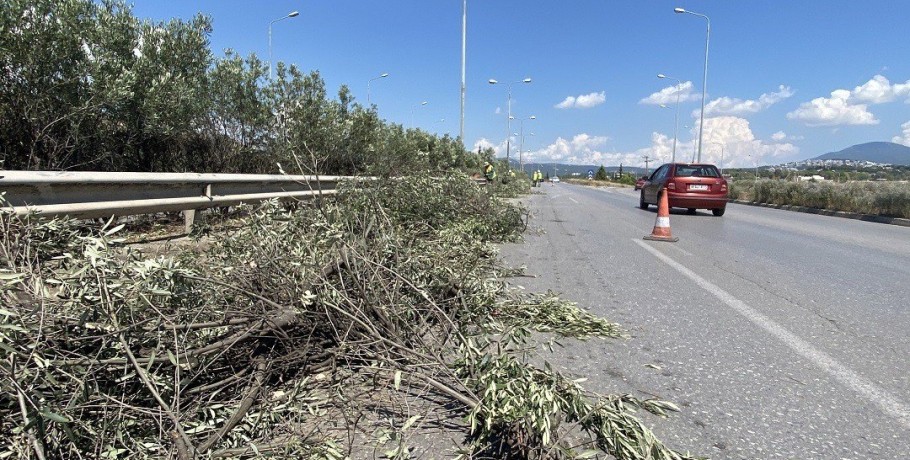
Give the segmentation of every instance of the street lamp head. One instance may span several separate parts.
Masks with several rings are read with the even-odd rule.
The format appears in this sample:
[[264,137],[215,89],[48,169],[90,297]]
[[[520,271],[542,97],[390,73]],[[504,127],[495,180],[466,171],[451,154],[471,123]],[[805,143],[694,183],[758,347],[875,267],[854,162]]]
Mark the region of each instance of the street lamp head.
[[420,105],[426,105],[429,103],[426,101],[422,101]]
[[498,84],[498,81],[494,79],[491,79],[487,81],[489,82],[487,83],[492,84]]
[[384,78],[389,76],[389,74],[388,73],[384,73],[380,75],[380,78]]
[[509,120],[513,120],[516,118],[513,116],[509,116],[508,118]]
[[530,78],[526,78],[521,81],[524,83],[531,83],[532,81],[532,79]]
[[687,13],[687,10],[683,9],[684,8],[676,7],[678,8],[674,8],[674,12],[678,14],[685,13]]
[[667,76],[661,73],[660,73],[656,76],[661,79],[667,78]]
[[293,11],[286,16],[292,18],[299,15],[299,11]]
[[536,116],[533,115],[528,118],[532,120],[536,119]]
[[659,104],[659,107],[662,108],[671,108],[665,104]]

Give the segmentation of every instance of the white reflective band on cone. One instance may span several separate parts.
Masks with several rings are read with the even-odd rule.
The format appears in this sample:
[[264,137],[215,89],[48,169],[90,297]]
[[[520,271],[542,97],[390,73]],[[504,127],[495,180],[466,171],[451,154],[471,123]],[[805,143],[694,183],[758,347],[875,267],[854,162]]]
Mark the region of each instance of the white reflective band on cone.
[[669,217],[657,217],[655,225],[657,227],[664,227],[666,228],[670,227]]

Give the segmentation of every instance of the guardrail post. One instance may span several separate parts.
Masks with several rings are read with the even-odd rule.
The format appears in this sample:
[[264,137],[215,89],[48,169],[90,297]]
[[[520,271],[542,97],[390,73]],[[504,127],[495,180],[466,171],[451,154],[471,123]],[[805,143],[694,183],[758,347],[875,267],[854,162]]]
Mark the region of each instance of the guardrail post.
[[195,214],[196,210],[184,210],[183,215],[185,222],[185,232],[189,234],[192,230],[192,227],[194,223]]

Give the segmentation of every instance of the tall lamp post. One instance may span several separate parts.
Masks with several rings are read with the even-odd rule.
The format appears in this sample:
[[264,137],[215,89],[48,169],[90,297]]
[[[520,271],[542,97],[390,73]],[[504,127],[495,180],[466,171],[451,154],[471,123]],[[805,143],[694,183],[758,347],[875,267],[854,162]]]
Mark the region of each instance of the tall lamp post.
[[528,120],[535,120],[536,116],[533,115],[526,118],[519,119],[520,123],[520,133],[519,162],[521,171],[524,172],[523,163],[523,157],[522,155],[524,150],[523,147],[524,136],[523,129],[523,121],[527,119]]
[[698,153],[698,162],[701,162],[704,116],[706,92],[708,65],[708,57],[710,33],[710,19],[706,15],[686,10],[682,8],[675,8],[674,12],[678,14],[689,14],[704,18],[707,23],[706,37],[705,58],[702,101],[699,132]]
[[269,24],[268,32],[269,46],[269,78],[271,81],[273,72],[272,71],[272,25],[275,23],[285,19],[296,17],[299,15],[299,11],[293,11],[283,17],[273,20]]
[[461,107],[460,116],[460,124],[459,137],[462,142],[464,142],[464,130],[465,108],[466,80],[466,34],[467,12],[467,0],[463,0],[462,34],[462,51],[461,74],[461,89],[460,93],[461,97],[460,103]]
[[[510,149],[511,127],[511,121],[512,117],[511,112],[511,85],[515,83],[531,83],[533,79],[529,78],[525,78],[525,79],[508,83],[507,85],[508,91],[508,101],[507,134],[507,152],[506,161],[507,169],[511,170],[510,169]],[[487,82],[492,85],[499,84],[498,80],[491,79]]]
[[673,153],[672,154],[671,163],[675,161],[677,143],[678,135],[678,124],[679,106],[680,98],[681,82],[679,79],[662,74],[658,74],[657,77],[661,79],[669,78],[677,81],[676,92],[676,108],[675,113]]
[[374,79],[375,80],[388,77],[390,75],[387,73],[383,73],[377,77],[372,78],[368,80],[368,107],[371,103],[371,83]]
[[716,142],[712,142],[713,145],[717,145],[721,147],[720,171],[721,175],[723,175],[723,169],[724,153],[724,149],[725,145],[722,143]]

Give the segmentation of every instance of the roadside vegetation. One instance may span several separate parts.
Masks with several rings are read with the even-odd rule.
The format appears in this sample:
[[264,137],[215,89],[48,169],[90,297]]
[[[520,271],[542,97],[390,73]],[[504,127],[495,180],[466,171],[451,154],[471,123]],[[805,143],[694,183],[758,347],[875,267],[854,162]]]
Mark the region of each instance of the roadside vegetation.
[[779,180],[753,180],[744,179],[732,181],[730,187],[730,198],[740,200],[771,204],[801,206],[829,210],[861,213],[891,217],[910,218],[910,184],[903,182],[889,182],[885,181],[840,183],[828,181],[813,181],[791,182]]
[[268,65],[255,55],[242,56],[228,49],[218,58],[209,47],[212,19],[201,15],[188,20],[149,21],[135,17],[127,3],[117,0],[10,0],[0,3],[0,135],[0,167],[12,170],[61,170],[226,173],[278,173],[282,169],[307,173],[388,176],[409,174],[413,170],[445,171],[453,168],[480,171],[479,157],[467,155],[461,141],[446,135],[440,136],[382,120],[375,108],[356,101],[345,85],[333,96],[318,71],[307,72],[277,61],[273,79],[268,78]]
[[468,458],[586,458],[605,452],[619,459],[680,459],[689,457],[666,448],[634,414],[640,410],[662,415],[677,409],[671,403],[625,395],[597,395],[584,390],[577,377],[530,365],[536,353],[532,333],[586,339],[620,338],[621,328],[551,294],[530,294],[508,289],[507,277],[521,272],[498,263],[494,243],[515,240],[527,224],[527,212],[502,200],[457,172],[443,177],[420,176],[345,184],[335,200],[290,206],[270,202],[249,211],[242,224],[206,237],[212,226],[198,227],[199,249],[151,259],[119,242],[119,227],[92,228],[64,219],[30,224],[2,214],[0,341],[0,425],[2,458],[335,458],[356,457],[411,458],[410,433],[454,425],[461,434],[446,434],[447,446],[455,438]]
[[0,4],[0,165],[5,169],[174,172],[338,174],[376,178],[342,184],[333,199],[290,204],[270,202],[235,213],[227,226],[213,212],[198,218],[192,236],[197,244],[153,257],[126,243],[124,224],[64,220],[36,221],[0,213],[0,458],[27,459],[82,458],[411,458],[423,435],[438,434],[444,445],[459,444],[463,458],[563,459],[610,455],[618,459],[689,459],[666,446],[635,416],[645,412],[663,416],[677,409],[669,402],[626,395],[598,395],[583,389],[580,378],[535,365],[539,339],[570,337],[593,340],[621,338],[620,326],[592,315],[552,293],[531,294],[509,289],[508,278],[522,272],[497,261],[495,244],[518,239],[528,224],[528,212],[508,200],[529,191],[527,177],[508,175],[504,162],[497,162],[497,181],[483,186],[469,179],[494,152],[467,152],[461,141],[383,121],[375,108],[358,104],[344,85],[331,97],[318,73],[276,63],[274,80],[261,60],[229,51],[217,58],[209,48],[210,18],[153,22],[136,18],[125,3],[112,0],[10,0]]

